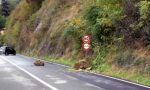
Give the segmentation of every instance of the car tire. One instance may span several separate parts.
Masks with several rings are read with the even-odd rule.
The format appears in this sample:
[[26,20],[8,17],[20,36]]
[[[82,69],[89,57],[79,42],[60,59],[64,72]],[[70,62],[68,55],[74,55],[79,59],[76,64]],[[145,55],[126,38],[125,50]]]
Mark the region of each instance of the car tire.
[[10,54],[7,52],[5,52],[5,55],[8,56]]
[[16,54],[17,53],[12,54],[15,56]]

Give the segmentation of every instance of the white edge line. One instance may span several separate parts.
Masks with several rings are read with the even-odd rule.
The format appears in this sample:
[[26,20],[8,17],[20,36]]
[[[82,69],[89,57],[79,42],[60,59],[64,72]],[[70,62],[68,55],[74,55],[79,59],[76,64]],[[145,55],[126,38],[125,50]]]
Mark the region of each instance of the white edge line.
[[110,76],[109,76],[102,74],[97,73],[93,72],[85,71],[84,72],[90,73],[101,76],[105,77],[116,80],[128,83],[134,85],[146,88],[150,89],[150,87],[148,86],[146,86],[136,83],[125,80],[117,78]]
[[1,56],[2,59],[8,62],[16,67],[27,74],[41,83],[49,88],[53,90],[60,90],[56,88],[49,84],[37,77],[32,74],[26,70],[20,67],[14,63],[13,63],[10,61],[2,57]]
[[[139,86],[150,89],[150,87],[148,86],[146,86],[136,83],[125,80],[117,78],[110,76],[109,76],[102,74],[97,73],[93,72],[85,71],[83,72],[91,73],[97,75],[98,75],[109,78],[120,81],[132,84],[138,86]],[[54,63],[54,64],[62,66],[68,67],[70,66],[61,65],[63,64]],[[33,59],[39,59],[34,57],[33,57]],[[50,63],[47,61],[46,61],[46,62]],[[32,57],[31,56],[31,58],[32,58]],[[53,63],[53,62],[52,61],[52,63]]]

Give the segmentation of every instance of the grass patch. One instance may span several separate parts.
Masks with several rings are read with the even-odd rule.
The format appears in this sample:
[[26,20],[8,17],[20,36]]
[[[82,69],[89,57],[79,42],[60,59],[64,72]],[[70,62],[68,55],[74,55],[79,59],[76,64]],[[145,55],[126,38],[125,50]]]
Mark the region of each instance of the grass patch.
[[46,56],[41,58],[47,61],[61,64],[66,65],[72,67],[74,66],[75,62],[75,60],[71,59],[62,58],[58,58],[49,56]]
[[129,71],[122,69],[114,67],[116,68],[112,67],[110,67],[110,65],[105,64],[103,65],[105,68],[102,67],[102,68],[95,69],[90,72],[92,72],[99,73],[110,76],[121,79],[133,82],[144,85],[149,86],[150,86],[150,77],[146,75],[137,73],[133,70],[127,70]]

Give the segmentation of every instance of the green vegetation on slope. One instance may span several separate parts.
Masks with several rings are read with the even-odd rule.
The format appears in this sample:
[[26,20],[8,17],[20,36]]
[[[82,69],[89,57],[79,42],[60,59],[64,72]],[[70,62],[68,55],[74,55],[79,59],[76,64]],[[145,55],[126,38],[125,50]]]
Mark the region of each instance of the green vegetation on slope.
[[[149,77],[150,75],[150,54],[149,50],[150,46],[150,11],[149,13],[150,5],[150,0],[70,0],[34,0],[31,2],[27,3],[26,0],[23,0],[12,13],[7,21],[6,27],[7,31],[5,37],[5,44],[16,46],[19,51],[34,55],[35,56],[43,57],[46,59],[51,61],[51,57],[55,57],[57,60],[52,59],[52,61],[66,64],[73,65],[74,61],[69,60],[80,60],[85,59],[91,63],[91,70],[94,71],[130,80],[147,85],[150,85]],[[81,45],[82,43],[81,38],[84,34],[88,34],[92,36],[92,50],[88,57],[82,52]],[[64,58],[62,59],[57,59],[59,58]]]
[[[0,30],[5,30],[5,27],[6,21],[11,12],[12,12],[19,2],[21,0],[1,0],[0,11]],[[3,45],[5,42],[4,43],[5,39],[4,41],[5,37],[4,39],[5,36],[4,35],[0,35],[0,45]]]
[[0,29],[4,28],[5,27],[6,19],[4,16],[0,16]]

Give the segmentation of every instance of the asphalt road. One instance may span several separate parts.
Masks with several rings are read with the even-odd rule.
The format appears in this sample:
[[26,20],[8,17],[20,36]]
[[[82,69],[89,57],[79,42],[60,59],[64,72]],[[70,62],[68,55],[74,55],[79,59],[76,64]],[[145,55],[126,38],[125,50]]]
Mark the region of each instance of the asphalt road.
[[38,67],[33,65],[33,63],[35,60],[35,59],[28,57],[20,55],[14,56],[7,56],[1,55],[0,58],[0,90],[150,90],[150,87],[139,85],[126,81],[116,79],[101,75],[99,75],[83,72],[78,72],[70,71],[69,72],[68,67],[65,66],[52,63],[45,63],[47,64],[43,67],[44,66]]

